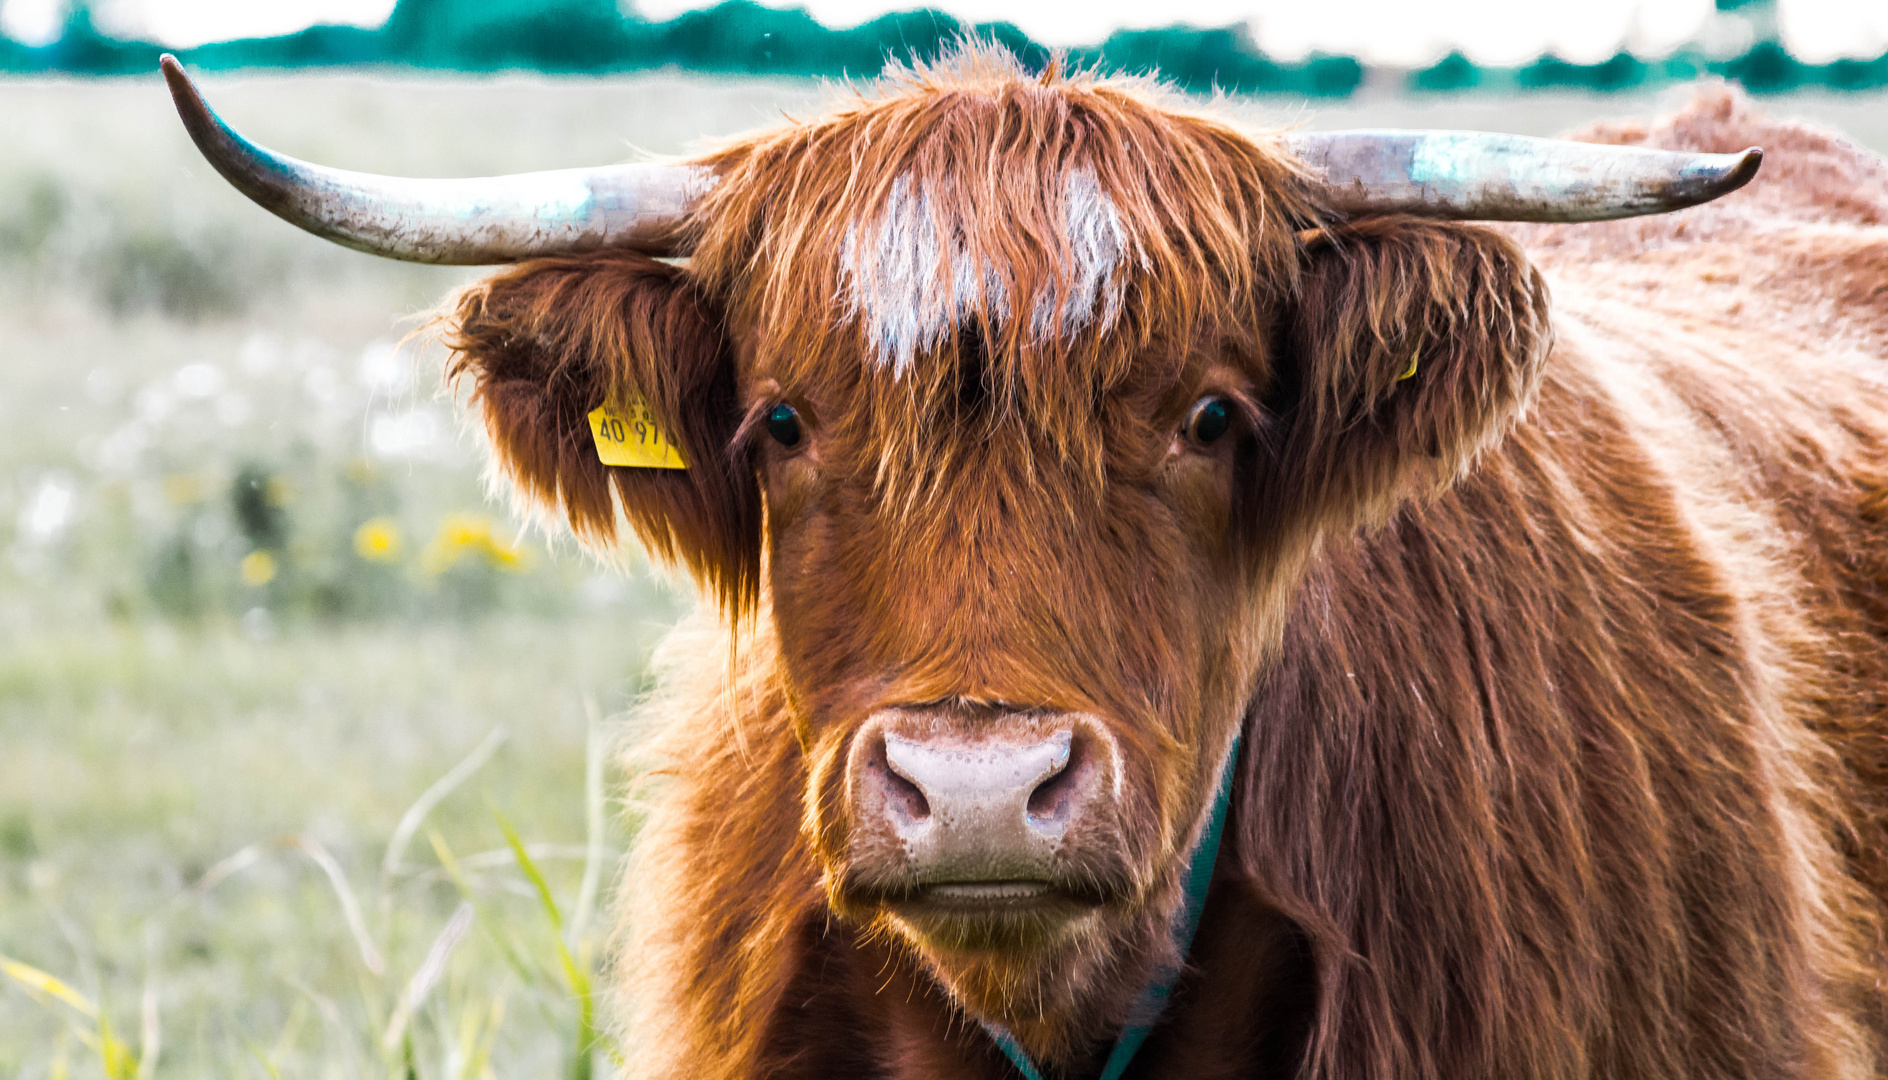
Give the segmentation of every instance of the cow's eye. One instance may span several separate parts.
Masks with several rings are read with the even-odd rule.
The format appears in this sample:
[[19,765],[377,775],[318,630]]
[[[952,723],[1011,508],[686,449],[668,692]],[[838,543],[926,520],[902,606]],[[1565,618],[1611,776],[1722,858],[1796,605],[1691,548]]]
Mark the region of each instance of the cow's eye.
[[1190,438],[1200,445],[1210,445],[1225,435],[1230,429],[1232,421],[1232,405],[1225,397],[1212,396],[1202,399],[1195,404],[1187,419],[1186,430]]
[[792,406],[783,402],[775,404],[767,413],[765,422],[768,433],[775,441],[785,447],[794,447],[801,441],[803,434],[799,414]]

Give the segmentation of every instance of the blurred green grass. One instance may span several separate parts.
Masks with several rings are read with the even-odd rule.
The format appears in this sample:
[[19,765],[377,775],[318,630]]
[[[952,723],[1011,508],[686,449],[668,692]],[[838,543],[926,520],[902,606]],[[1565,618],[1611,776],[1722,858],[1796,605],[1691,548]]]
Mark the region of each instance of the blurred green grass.
[[[579,994],[602,949],[608,886],[636,819],[600,799],[602,747],[631,735],[610,719],[634,701],[650,647],[690,601],[637,566],[619,574],[518,530],[485,496],[478,443],[436,388],[437,360],[398,345],[426,309],[480,271],[395,264],[350,253],[301,234],[245,202],[195,156],[155,78],[117,81],[0,81],[0,726],[0,955],[27,967],[0,974],[0,1075],[40,1080],[114,1074],[171,1077],[577,1076],[616,1070],[607,1045],[589,1055]],[[471,175],[621,160],[635,147],[663,154],[812,107],[812,85],[655,76],[616,80],[377,81],[338,75],[208,79],[210,99],[241,129],[288,153],[339,166],[413,175]],[[1239,105],[1256,120],[1317,126],[1440,126],[1549,134],[1594,118],[1655,111],[1651,98],[1534,95],[1519,103],[1365,95],[1307,113],[1283,100]],[[1888,142],[1883,100],[1807,96],[1767,101],[1772,111],[1816,117],[1881,150]],[[423,793],[484,748],[491,756],[413,824]],[[71,1001],[95,1008],[124,1052],[104,1055],[99,1020]],[[329,870],[347,881],[359,918],[348,918]]]
[[[0,666],[0,953],[67,980],[105,1008],[121,1034],[138,1031],[148,986],[163,1034],[162,1075],[254,1072],[250,1043],[271,1048],[282,1075],[375,1075],[391,1064],[379,1042],[403,987],[462,898],[423,834],[407,846],[402,868],[382,874],[388,842],[410,805],[457,762],[496,736],[505,740],[479,770],[428,813],[421,830],[436,830],[461,861],[482,925],[454,954],[436,1007],[413,1018],[421,1075],[458,1076],[449,1061],[466,1008],[482,1013],[503,997],[511,1020],[497,1044],[498,1075],[547,1074],[567,1065],[577,1010],[557,965],[552,932],[494,814],[517,820],[562,903],[575,904],[591,828],[586,819],[587,701],[623,701],[661,623],[589,616],[561,624],[499,616],[465,624],[301,628],[258,642],[233,627],[111,626],[50,634],[8,650]],[[0,1004],[0,1070],[42,1076],[66,1029],[63,1010],[36,1007],[13,987]],[[330,854],[351,882],[380,971],[373,972],[309,843]],[[597,839],[611,866],[627,840],[622,820],[608,814]],[[593,957],[604,927],[591,921],[578,942]]]
[[[649,648],[690,601],[636,564],[616,572],[520,529],[486,497],[479,440],[437,388],[437,358],[400,344],[433,303],[480,272],[384,263],[315,242],[242,201],[195,155],[157,82],[0,82],[0,951],[0,1076],[582,1076],[611,1059],[584,1049],[596,1009],[578,993],[596,964],[608,921],[598,912],[631,834],[628,817],[602,801],[602,755],[639,686]],[[806,87],[693,83],[383,85],[353,79],[211,80],[231,118],[293,152],[357,167],[452,175],[622,159],[632,144],[672,153],[688,137],[751,126]],[[491,756],[414,825],[415,800],[483,746]],[[434,951],[436,983],[402,1007]],[[348,918],[337,875],[359,912]]]

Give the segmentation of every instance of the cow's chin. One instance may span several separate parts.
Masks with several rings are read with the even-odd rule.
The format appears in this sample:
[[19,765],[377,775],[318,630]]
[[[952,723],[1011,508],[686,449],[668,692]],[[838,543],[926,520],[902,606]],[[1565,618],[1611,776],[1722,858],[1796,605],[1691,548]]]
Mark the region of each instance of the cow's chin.
[[1163,917],[1118,893],[1081,892],[1042,882],[1003,882],[939,887],[873,899],[875,929],[903,943],[970,1017],[1006,1029],[1038,1062],[1062,1064],[1117,1027],[1149,970],[1174,960]]

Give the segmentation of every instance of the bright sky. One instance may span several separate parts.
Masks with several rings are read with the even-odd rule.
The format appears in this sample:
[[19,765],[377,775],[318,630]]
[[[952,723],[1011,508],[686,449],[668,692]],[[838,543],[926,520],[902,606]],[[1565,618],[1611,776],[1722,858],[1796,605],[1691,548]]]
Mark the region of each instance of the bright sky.
[[[1037,41],[1052,45],[1095,44],[1115,28],[1165,25],[1177,22],[1214,26],[1248,21],[1263,49],[1284,59],[1298,58],[1313,50],[1354,55],[1380,63],[1410,66],[1428,63],[1455,47],[1482,64],[1513,64],[1549,51],[1576,62],[1593,62],[1611,55],[1623,42],[1642,55],[1657,55],[1704,34],[1713,15],[1712,0],[1203,0],[913,0],[763,0],[776,6],[802,6],[829,26],[848,27],[890,10],[930,6],[971,21],[1011,20]],[[95,0],[97,19],[105,29],[181,47],[219,39],[280,34],[321,22],[376,26],[386,19],[394,0]],[[1785,42],[1799,58],[1816,63],[1843,56],[1873,57],[1888,49],[1888,4],[1878,0],[1778,0],[1777,22]],[[56,36],[64,0],[0,0],[0,31],[22,41],[41,43]],[[635,0],[632,6],[653,19],[693,8],[710,6],[713,0]],[[1727,32],[1723,17],[1711,33]]]

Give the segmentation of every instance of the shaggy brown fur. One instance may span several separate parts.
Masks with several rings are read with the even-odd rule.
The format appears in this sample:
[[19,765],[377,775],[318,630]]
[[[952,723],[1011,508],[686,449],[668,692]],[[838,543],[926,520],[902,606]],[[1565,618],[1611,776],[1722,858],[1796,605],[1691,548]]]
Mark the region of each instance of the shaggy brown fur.
[[[688,566],[744,630],[683,629],[670,642],[657,805],[626,881],[621,979],[633,1071],[671,1077],[1000,1077],[1014,1074],[977,1021],[1002,1022],[1058,1077],[1093,1074],[1137,989],[1173,952],[1164,929],[1233,729],[1245,732],[1225,845],[1186,976],[1131,1075],[1147,1077],[1888,1077],[1882,910],[1888,892],[1888,169],[1861,151],[1710,90],[1658,128],[1600,128],[1588,137],[1710,150],[1764,144],[1767,168],[1749,189],[1698,211],[1614,225],[1492,229],[1394,219],[1332,222],[1278,142],[1187,112],[1142,83],[1024,74],[997,52],[971,50],[942,69],[905,73],[829,116],[735,143],[707,159],[721,175],[685,270],[622,254],[527,263],[464,294],[457,309],[455,373],[473,378],[504,473],[600,545],[625,521],[651,548]],[[944,700],[1076,711],[1104,718],[1123,750],[1126,817],[1110,902],[1049,945],[975,951],[920,935],[853,890],[842,774],[851,737],[874,707]],[[936,226],[971,253],[970,315],[902,375],[875,363],[845,254],[884,209],[900,177],[929,193]],[[1092,172],[1130,239],[1118,320],[1042,333],[1004,311],[1072,289],[1063,202],[1071,169]],[[692,468],[679,475],[602,468],[582,416],[603,398],[635,395],[680,432]],[[1235,435],[1205,448],[1181,433],[1189,405],[1208,394],[1235,404]],[[781,400],[800,410],[809,435],[792,450],[767,440],[759,418]]]

